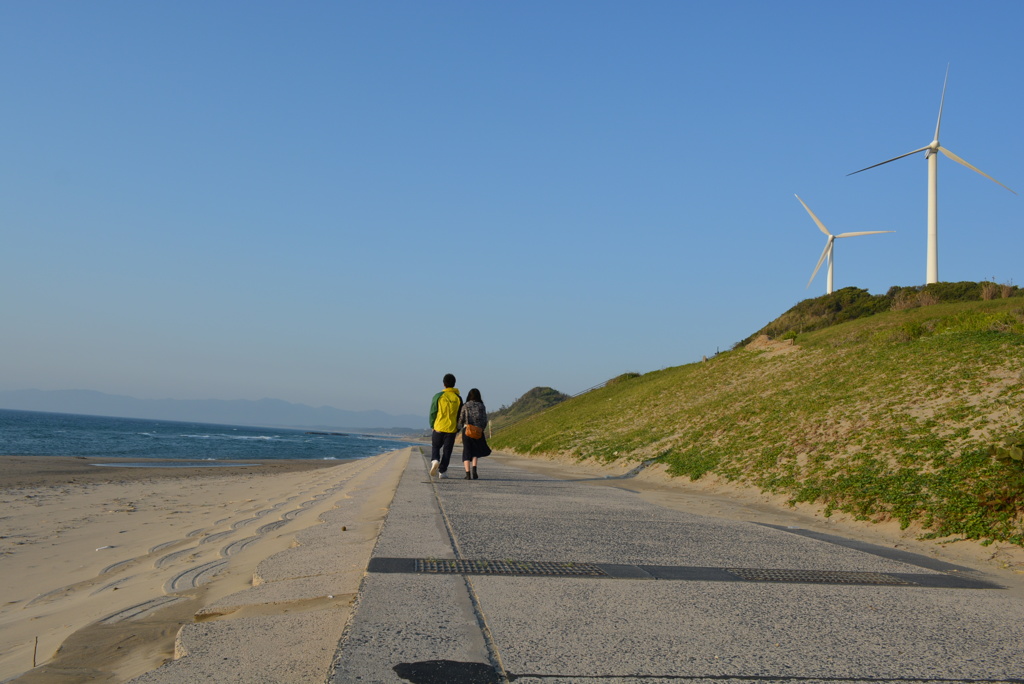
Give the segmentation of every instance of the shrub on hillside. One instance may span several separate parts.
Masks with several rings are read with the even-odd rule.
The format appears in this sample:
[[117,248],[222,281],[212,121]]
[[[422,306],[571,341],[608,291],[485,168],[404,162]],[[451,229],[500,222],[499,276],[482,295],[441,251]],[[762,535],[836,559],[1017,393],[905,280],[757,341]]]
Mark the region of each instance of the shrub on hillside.
[[916,288],[895,288],[891,288],[889,292],[894,294],[892,294],[890,307],[892,311],[903,311],[921,306],[919,299],[919,293]]
[[1024,295],[1024,291],[1012,284],[998,284],[994,282],[988,281],[980,283],[981,289],[981,298],[986,301],[1001,298],[1007,298]]
[[955,283],[945,282],[941,282],[929,284],[924,287],[923,292],[930,294],[938,301],[946,302],[961,301],[978,301],[982,300],[981,293],[982,284],[975,282],[964,281]]

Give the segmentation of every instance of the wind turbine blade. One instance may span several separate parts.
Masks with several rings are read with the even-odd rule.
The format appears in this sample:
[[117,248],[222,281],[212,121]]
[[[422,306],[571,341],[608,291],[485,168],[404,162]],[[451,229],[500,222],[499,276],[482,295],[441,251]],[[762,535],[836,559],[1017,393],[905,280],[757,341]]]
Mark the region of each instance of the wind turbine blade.
[[[797,194],[795,196],[812,218],[822,232],[827,236],[832,237],[832,235],[818,218],[809,208]],[[813,281],[813,275],[812,278]]]
[[934,140],[939,141],[939,133],[944,103],[944,99],[947,85],[950,65],[947,63],[947,70],[944,82],[941,99],[940,100],[940,106]]
[[840,234],[835,236],[837,238],[859,236],[875,234],[891,233],[896,231],[865,231],[863,232],[852,232]]
[[827,242],[825,248],[820,257],[810,279],[805,287],[806,290],[813,281],[816,275],[823,263],[825,261],[832,243],[832,235]]
[[891,162],[917,153],[928,150],[930,146],[923,147],[893,158],[848,174],[847,176],[853,175]]
[[1015,194],[1017,193],[1005,185],[964,160],[947,149],[940,146],[938,149],[949,158],[989,179]]

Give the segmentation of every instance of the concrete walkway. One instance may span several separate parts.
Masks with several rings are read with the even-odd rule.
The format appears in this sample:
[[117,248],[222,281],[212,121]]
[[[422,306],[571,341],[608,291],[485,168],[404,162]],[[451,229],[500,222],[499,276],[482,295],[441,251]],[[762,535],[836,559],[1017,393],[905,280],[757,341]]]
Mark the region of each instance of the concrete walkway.
[[[525,472],[493,458],[481,460],[481,480],[430,480],[427,459],[413,455],[401,479],[360,588],[354,614],[339,643],[332,668],[331,682],[541,682],[915,682],[1024,682],[1024,602],[979,573],[910,554],[804,531],[693,515],[649,504],[627,488],[602,487]],[[460,478],[457,459],[448,473]]]

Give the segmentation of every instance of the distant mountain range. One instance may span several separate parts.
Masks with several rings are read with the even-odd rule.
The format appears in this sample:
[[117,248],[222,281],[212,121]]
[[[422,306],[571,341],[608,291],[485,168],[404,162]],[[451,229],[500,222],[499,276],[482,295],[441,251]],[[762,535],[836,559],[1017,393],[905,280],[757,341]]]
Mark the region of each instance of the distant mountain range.
[[248,400],[213,400],[143,399],[88,390],[46,391],[30,389],[0,392],[0,408],[19,410],[150,419],[235,425],[385,431],[399,428],[426,431],[428,420],[426,415],[393,415],[378,411],[347,411],[328,406],[315,407],[274,399]]

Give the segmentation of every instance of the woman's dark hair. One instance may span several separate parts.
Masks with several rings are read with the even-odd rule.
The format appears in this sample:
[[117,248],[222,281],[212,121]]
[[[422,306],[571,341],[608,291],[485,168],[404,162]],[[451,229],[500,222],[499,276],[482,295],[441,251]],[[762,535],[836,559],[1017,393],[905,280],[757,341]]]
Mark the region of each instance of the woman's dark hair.
[[477,401],[482,403],[482,399],[480,391],[476,388],[471,388],[467,396],[467,401]]

